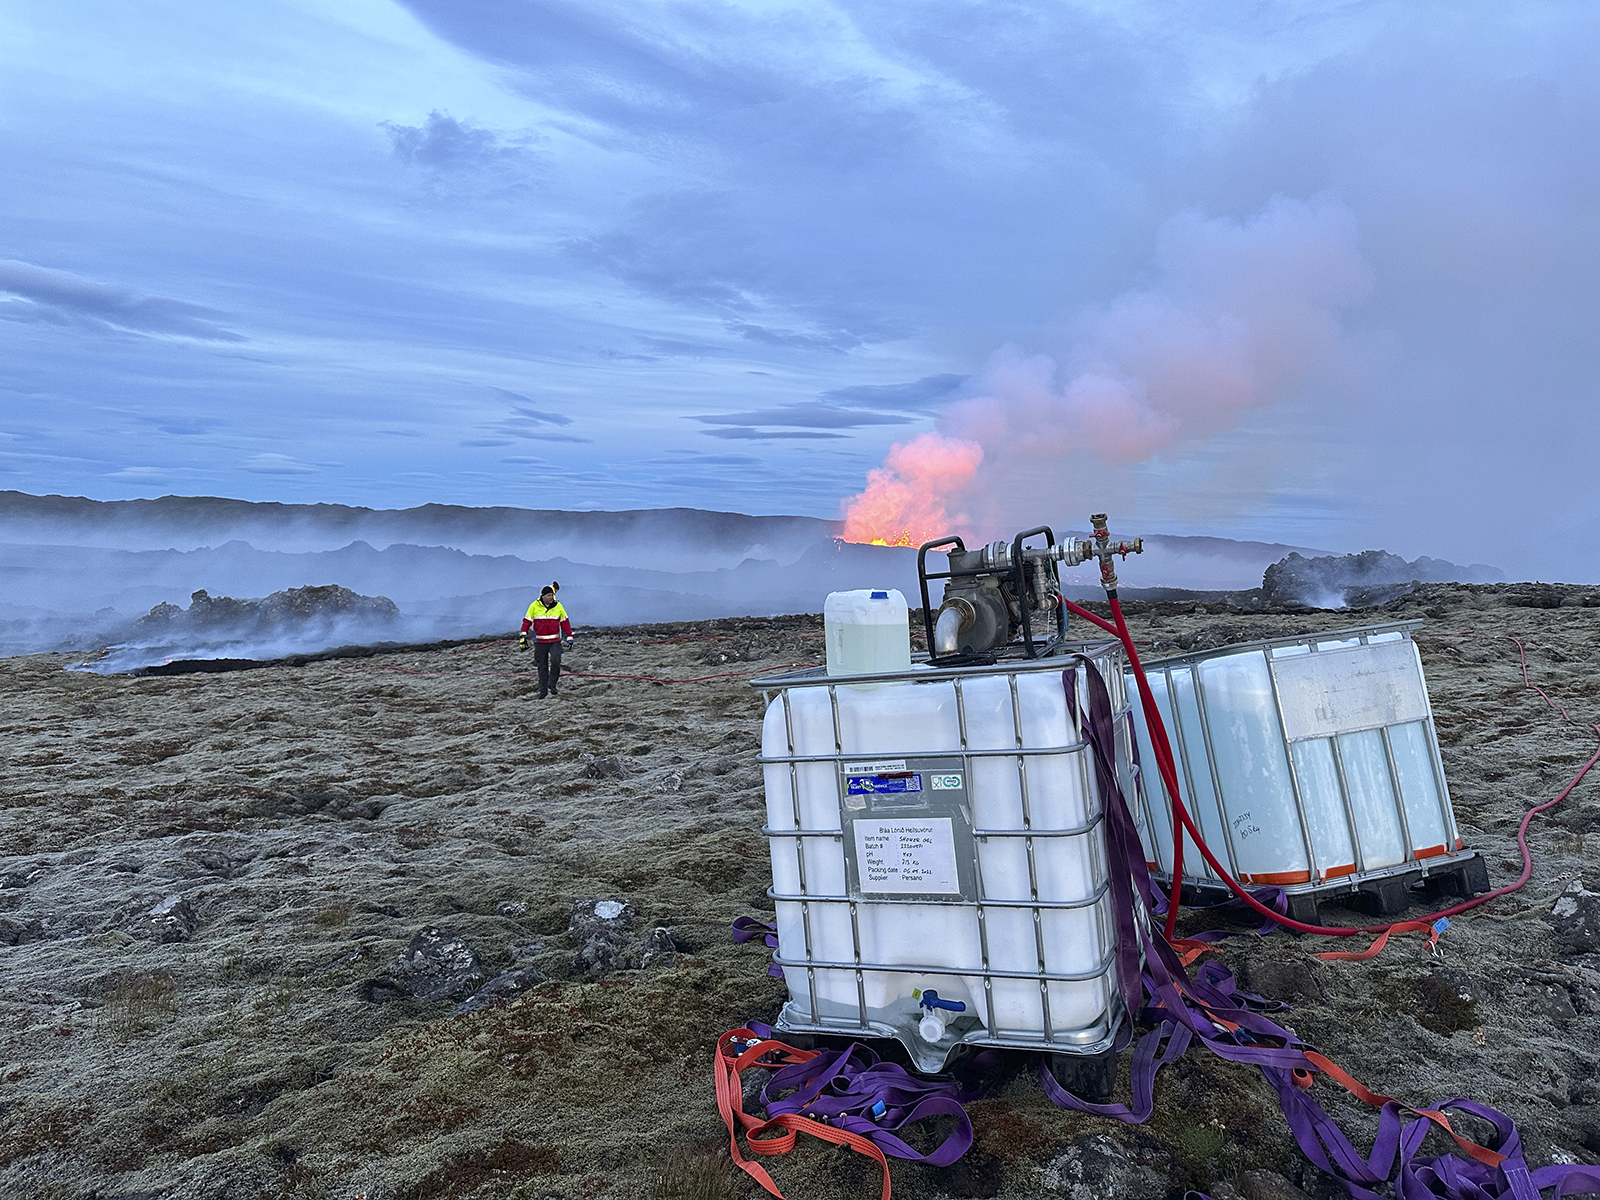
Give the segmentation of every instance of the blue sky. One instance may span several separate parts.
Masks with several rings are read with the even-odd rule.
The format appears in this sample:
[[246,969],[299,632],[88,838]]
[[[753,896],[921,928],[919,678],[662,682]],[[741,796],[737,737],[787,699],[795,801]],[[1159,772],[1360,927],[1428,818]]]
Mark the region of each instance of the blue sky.
[[[1131,452],[1073,443],[1082,422],[1057,423],[1053,440],[994,444],[974,512],[1000,522],[1076,524],[1102,506],[1145,528],[1491,561],[1521,573],[1576,576],[1600,558],[1600,497],[1590,464],[1600,427],[1599,7],[1585,3],[813,3],[541,3],[500,0],[77,4],[13,0],[0,25],[0,487],[116,498],[177,493],[394,506],[428,502],[598,508],[681,505],[835,516],[891,446],[929,430],[969,429],[974,402],[1005,407],[1013,440],[1033,414],[1007,363],[1045,362],[1047,407],[1101,360],[1139,376],[1138,312],[1167,312],[1254,340],[1259,384]],[[1274,264],[1251,268],[1251,240],[1277,213],[1332,241],[1340,287],[1321,292],[1322,260],[1296,260],[1315,301],[1286,336],[1300,359],[1251,331],[1280,311]]]

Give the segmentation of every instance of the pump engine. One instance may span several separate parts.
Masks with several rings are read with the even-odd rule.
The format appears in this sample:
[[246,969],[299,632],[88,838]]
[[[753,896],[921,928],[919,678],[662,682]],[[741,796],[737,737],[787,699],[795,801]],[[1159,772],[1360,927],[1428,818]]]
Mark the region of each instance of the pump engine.
[[[1025,656],[1037,657],[1036,640],[1063,635],[1066,626],[1060,596],[1059,565],[1076,566],[1096,557],[1101,560],[1103,581],[1108,575],[1113,588],[1116,576],[1110,570],[1111,555],[1143,552],[1142,539],[1111,542],[1103,513],[1090,518],[1095,535],[1087,540],[1069,536],[1058,543],[1050,526],[1019,532],[1011,542],[998,541],[970,550],[957,535],[925,544],[919,549],[918,567],[931,663],[935,665],[993,655],[1020,639]],[[930,550],[946,550],[948,570],[929,573],[926,557]],[[929,581],[945,579],[943,600],[936,612],[931,608]],[[1024,541],[1043,536],[1045,545],[1025,546]]]

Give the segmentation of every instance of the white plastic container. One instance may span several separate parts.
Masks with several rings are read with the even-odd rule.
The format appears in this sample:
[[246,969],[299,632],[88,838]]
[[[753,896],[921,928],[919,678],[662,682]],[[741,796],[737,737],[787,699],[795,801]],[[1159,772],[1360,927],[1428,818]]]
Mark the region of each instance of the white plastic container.
[[[958,669],[912,668],[891,679],[851,686],[816,670],[752,681],[771,696],[763,727],[763,756],[780,962],[791,994],[778,1024],[784,1029],[897,1036],[923,1070],[938,1070],[956,1044],[1005,1045],[1093,1054],[1109,1047],[1120,1018],[1101,801],[1088,746],[1068,717],[1062,673],[1070,663],[1058,658]],[[1118,717],[1117,755],[1126,791],[1133,779],[1120,647],[1110,642],[1086,649],[1106,680]],[[965,1006],[959,1013],[918,1004],[918,992]],[[1082,665],[1078,669],[1079,712],[1088,710]]]
[[[1427,865],[1442,866],[1462,848],[1445,785],[1420,657],[1410,635],[1416,622],[1242,645],[1147,663],[1146,672],[1174,751],[1180,788],[1212,851],[1244,882],[1314,888]],[[1142,781],[1141,830],[1150,864],[1170,875],[1172,856],[1170,802],[1160,781],[1142,712],[1135,704]],[[1202,883],[1220,881],[1185,834],[1184,877]]]
[[899,590],[861,589],[830,593],[825,601],[824,616],[827,674],[836,675],[908,671],[911,665],[907,601]]

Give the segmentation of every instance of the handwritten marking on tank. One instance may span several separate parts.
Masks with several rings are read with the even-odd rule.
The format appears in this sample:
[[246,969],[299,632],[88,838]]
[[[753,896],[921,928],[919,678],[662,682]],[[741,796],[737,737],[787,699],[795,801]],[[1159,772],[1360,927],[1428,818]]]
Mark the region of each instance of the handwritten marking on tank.
[[857,820],[853,823],[862,890],[876,893],[920,895],[960,893],[952,825],[950,818],[931,818],[915,821]]
[[1261,827],[1252,821],[1250,811],[1246,810],[1234,816],[1231,823],[1235,832],[1240,840],[1248,839],[1252,834],[1261,832]]

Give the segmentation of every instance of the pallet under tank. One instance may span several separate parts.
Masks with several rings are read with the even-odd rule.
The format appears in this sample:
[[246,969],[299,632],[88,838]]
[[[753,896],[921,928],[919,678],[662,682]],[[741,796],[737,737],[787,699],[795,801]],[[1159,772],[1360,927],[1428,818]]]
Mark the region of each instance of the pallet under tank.
[[[1322,900],[1346,900],[1384,916],[1404,910],[1418,886],[1427,894],[1469,896],[1488,889],[1487,871],[1479,852],[1464,848],[1451,807],[1419,655],[1411,635],[1419,620],[1242,643],[1144,663],[1172,747],[1181,790],[1209,845],[1235,878],[1250,885],[1283,887],[1291,918],[1314,921]],[[1159,779],[1143,714],[1135,711],[1140,758],[1137,817],[1152,868],[1170,883],[1172,840],[1169,801]],[[1231,894],[1185,834],[1183,898],[1190,903],[1208,903]]]
[[[1076,667],[1079,713],[1088,708],[1082,663],[1066,656],[965,667],[929,667],[872,675],[828,675],[819,669],[755,679],[751,685],[768,697],[762,752],[779,947],[774,957],[790,989],[776,1026],[787,1034],[895,1038],[922,1071],[939,1071],[958,1047],[1005,1047],[1050,1052],[1058,1071],[1114,1072],[1112,1047],[1125,1016],[1115,974],[1116,935],[1109,890],[1102,801],[1088,744],[1068,713],[1062,671]],[[1108,642],[1061,648],[1090,658],[1106,682],[1115,714],[1118,768],[1125,791],[1132,783],[1132,731],[1119,644]],[[1080,1077],[1084,1091],[1103,1090]]]

